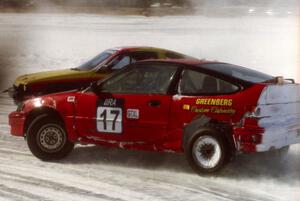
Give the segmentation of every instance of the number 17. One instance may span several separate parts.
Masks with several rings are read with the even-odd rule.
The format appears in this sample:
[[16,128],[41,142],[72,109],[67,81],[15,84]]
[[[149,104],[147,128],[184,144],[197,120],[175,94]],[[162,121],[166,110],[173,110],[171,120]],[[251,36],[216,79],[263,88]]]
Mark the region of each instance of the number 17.
[[[115,116],[112,123],[112,130],[114,131],[115,129],[116,121],[120,113],[120,111],[118,110],[110,110],[110,114],[116,115]],[[100,117],[104,118],[103,119],[103,126],[104,130],[107,130],[107,110],[105,109],[100,115]]]
[[97,110],[97,128],[98,132],[102,132],[121,133],[122,131],[122,108],[108,107],[98,107]]

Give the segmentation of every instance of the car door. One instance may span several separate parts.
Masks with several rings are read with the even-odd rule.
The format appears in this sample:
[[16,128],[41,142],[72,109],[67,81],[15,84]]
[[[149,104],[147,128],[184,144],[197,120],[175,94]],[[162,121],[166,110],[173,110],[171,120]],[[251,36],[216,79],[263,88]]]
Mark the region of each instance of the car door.
[[[77,116],[81,117],[77,122],[77,127],[81,136],[93,136],[101,140],[106,140],[122,142],[147,143],[151,144],[163,140],[166,136],[169,123],[170,106],[172,97],[168,92],[173,83],[173,79],[179,68],[174,65],[167,65],[156,62],[155,63],[131,65],[133,66],[119,72],[96,87],[97,95],[90,94],[89,98],[91,105],[87,106],[85,110],[79,109]],[[82,117],[87,115],[88,118]]]

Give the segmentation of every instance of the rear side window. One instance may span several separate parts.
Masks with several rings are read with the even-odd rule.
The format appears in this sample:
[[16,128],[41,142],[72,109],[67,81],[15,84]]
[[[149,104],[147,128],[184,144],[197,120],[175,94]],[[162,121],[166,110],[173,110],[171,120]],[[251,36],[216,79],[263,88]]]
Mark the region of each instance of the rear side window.
[[274,78],[274,77],[267,74],[262,73],[254,70],[243,67],[230,64],[222,63],[212,63],[210,64],[202,64],[201,67],[206,69],[215,71],[228,76],[239,79],[245,81],[253,83],[260,83],[275,79]]
[[182,94],[188,95],[199,94],[222,94],[233,93],[239,90],[239,87],[230,83],[215,77],[196,71],[190,70],[184,70],[180,83],[179,88],[179,92]]

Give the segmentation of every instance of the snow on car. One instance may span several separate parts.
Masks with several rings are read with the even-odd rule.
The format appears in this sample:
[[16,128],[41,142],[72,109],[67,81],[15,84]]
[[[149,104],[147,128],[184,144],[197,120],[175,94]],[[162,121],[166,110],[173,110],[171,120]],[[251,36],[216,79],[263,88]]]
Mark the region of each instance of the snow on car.
[[300,86],[291,80],[286,80],[242,67],[226,63],[194,60],[148,60],[134,63],[83,90],[73,91],[48,95],[30,99],[19,105],[18,110],[9,114],[9,122],[12,135],[26,137],[29,148],[34,155],[42,160],[55,160],[63,158],[69,154],[73,148],[75,143],[88,144],[93,144],[139,150],[156,151],[170,151],[184,154],[192,168],[199,173],[208,173],[217,172],[225,166],[236,153],[263,152],[273,150],[286,150],[290,145],[300,143]]

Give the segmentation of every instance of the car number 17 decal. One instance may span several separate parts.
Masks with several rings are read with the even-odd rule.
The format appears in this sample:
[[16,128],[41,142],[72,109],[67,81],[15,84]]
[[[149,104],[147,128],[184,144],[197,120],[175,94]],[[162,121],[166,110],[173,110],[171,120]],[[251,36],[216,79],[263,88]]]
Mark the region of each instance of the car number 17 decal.
[[110,99],[112,98],[108,99],[100,100],[97,107],[96,118],[96,122],[97,130],[98,132],[113,133],[122,133],[122,116],[123,118],[122,109],[122,105],[120,99]]

